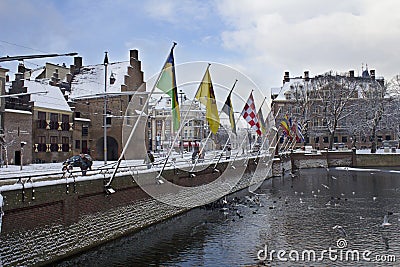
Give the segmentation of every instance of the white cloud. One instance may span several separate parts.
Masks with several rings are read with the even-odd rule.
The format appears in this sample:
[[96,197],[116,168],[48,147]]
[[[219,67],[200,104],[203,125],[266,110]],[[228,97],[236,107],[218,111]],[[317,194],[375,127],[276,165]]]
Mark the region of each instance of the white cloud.
[[182,27],[195,27],[194,21],[198,21],[203,20],[207,17],[210,12],[210,4],[207,2],[192,0],[175,1],[173,0],[166,0],[162,1],[153,0],[145,2],[144,9],[147,14],[154,19],[164,21],[175,24]]
[[[260,82],[267,83],[269,87],[280,85],[283,72],[288,69],[293,76],[301,75],[304,70],[310,70],[311,74],[319,74],[329,70],[345,71],[360,68],[362,63],[368,63],[370,67],[376,69],[378,75],[390,76],[398,73],[399,59],[396,47],[400,40],[400,13],[396,12],[400,9],[400,1],[361,1],[357,0],[336,2],[315,0],[303,1],[270,1],[220,1],[218,5],[219,12],[230,28],[222,33],[223,46],[227,49],[241,51],[243,60],[240,64],[246,67],[251,75],[256,75],[255,79]],[[260,87],[266,87],[263,83]]]

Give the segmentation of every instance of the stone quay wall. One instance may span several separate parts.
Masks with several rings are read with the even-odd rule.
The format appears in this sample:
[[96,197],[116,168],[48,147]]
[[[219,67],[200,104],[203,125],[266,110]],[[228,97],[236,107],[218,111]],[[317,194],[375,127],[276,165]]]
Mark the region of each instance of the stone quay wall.
[[354,165],[354,155],[353,151],[320,151],[317,153],[312,153],[296,152],[291,154],[291,159],[292,169],[317,168],[321,168],[347,166],[349,167]]
[[356,158],[353,167],[400,167],[400,154],[390,153],[382,153],[378,154],[357,154],[355,158]]
[[[0,236],[0,266],[38,266],[52,263],[100,244],[133,232],[184,212],[190,209],[168,205],[149,196],[137,185],[131,175],[115,178],[112,185],[115,191],[112,195],[105,194],[104,185],[109,180],[103,179],[87,180],[74,182],[70,179],[63,183],[37,187],[27,186],[13,190],[5,191],[1,193],[4,198],[2,225]],[[196,186],[212,182],[221,174],[214,171],[213,165],[203,170],[194,177],[185,171],[174,169],[165,170],[163,174],[170,181],[183,186]],[[271,170],[263,171],[259,166],[258,159],[249,159],[243,164],[238,162],[233,170],[238,173],[242,169],[244,174],[236,184],[232,187],[228,194],[241,190],[256,182],[268,178],[264,175]],[[199,197],[207,197],[220,194],[223,187],[217,185],[212,189],[200,193]],[[154,172],[134,173],[144,179],[154,179]],[[221,162],[217,166],[221,173],[228,166],[228,162]]]

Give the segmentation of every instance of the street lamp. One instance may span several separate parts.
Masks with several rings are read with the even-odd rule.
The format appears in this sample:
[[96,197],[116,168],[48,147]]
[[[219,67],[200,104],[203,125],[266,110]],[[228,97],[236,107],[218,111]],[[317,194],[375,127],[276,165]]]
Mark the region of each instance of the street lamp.
[[[183,98],[184,92],[180,89],[179,93],[178,93],[180,96],[180,101],[181,99],[180,103],[181,107],[180,109],[181,117],[182,117],[183,100]],[[183,156],[183,154],[184,146],[182,132],[180,134],[181,136],[180,147],[182,158]]]
[[107,67],[109,63],[108,58],[108,52],[105,52],[104,64],[105,68],[105,86],[104,105],[103,120],[104,132],[103,136],[104,140],[104,150],[103,148],[104,156],[104,165],[108,164],[107,163]]
[[21,149],[20,164],[20,170],[22,170],[23,166],[23,156],[24,146],[28,143],[24,141],[21,141],[20,146],[21,144]]

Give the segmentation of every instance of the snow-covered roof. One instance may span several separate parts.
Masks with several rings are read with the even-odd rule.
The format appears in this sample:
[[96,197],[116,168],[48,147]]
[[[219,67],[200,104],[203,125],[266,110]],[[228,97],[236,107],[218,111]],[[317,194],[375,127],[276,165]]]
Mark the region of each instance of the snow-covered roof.
[[23,110],[9,109],[7,109],[3,110],[7,113],[16,113],[23,114],[32,115],[32,112]]
[[42,67],[32,70],[29,71],[30,75],[30,77],[27,77],[25,78],[33,81],[34,80],[45,71],[45,67],[43,65]]
[[[89,97],[99,97],[99,95],[104,94],[105,88],[104,89],[105,75],[105,67],[101,64],[96,65],[91,65],[82,67],[79,74],[75,75],[72,81],[71,88],[71,93],[70,98]],[[128,71],[129,61],[120,62],[112,63],[108,64],[107,71],[107,93],[117,93],[121,92],[121,85],[124,85],[125,79],[124,78]],[[110,79],[111,73],[115,79],[114,83],[110,85],[109,77]]]
[[[31,93],[31,99],[34,103],[34,107],[38,107],[62,111],[72,112],[70,107],[64,97],[61,91],[58,87],[49,85],[49,79],[42,79],[40,80],[34,80],[36,81],[28,80],[24,80],[24,85],[27,89],[27,93]],[[8,83],[6,89],[7,93],[12,83]]]
[[[287,93],[291,91],[291,90],[294,86],[298,86],[298,84],[305,84],[304,79],[300,78],[291,78],[290,81],[284,83],[284,84],[282,87],[274,88],[271,89],[271,93],[273,92],[278,95],[276,99],[277,100],[286,100],[285,93]],[[275,91],[272,91],[273,90]]]

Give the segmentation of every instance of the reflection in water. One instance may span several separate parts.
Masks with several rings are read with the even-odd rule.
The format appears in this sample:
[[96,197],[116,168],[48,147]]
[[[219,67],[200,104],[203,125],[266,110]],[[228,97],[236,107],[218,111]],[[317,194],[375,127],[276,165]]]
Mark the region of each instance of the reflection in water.
[[[313,250],[319,253],[329,248],[338,249],[339,241],[346,242],[347,249],[363,251],[370,250],[372,259],[377,255],[395,255],[400,262],[400,174],[387,172],[363,172],[348,170],[309,169],[299,171],[298,175],[281,177],[268,180],[257,190],[257,196],[245,190],[227,198],[228,203],[221,208],[208,209],[200,208],[194,209],[187,213],[150,227],[142,231],[109,243],[58,264],[60,266],[233,266],[258,264],[257,252],[267,245],[269,250],[295,250],[301,252],[305,250]],[[274,266],[379,266],[375,263],[333,260],[326,257],[321,262],[280,262],[276,258],[272,263],[267,260],[263,263]],[[394,266],[399,265],[386,263],[381,266]]]

